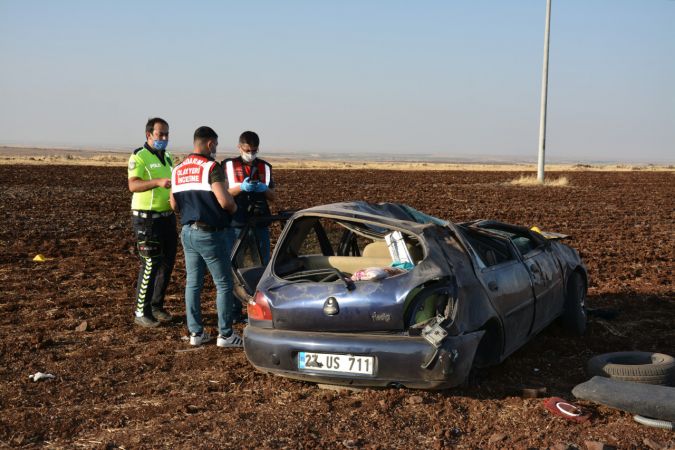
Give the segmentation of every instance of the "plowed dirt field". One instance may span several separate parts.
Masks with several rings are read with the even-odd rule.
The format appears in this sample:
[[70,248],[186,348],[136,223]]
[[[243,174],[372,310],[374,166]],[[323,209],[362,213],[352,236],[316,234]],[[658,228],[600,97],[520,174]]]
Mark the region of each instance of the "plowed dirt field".
[[[522,387],[546,387],[548,394],[572,400],[571,387],[587,379],[584,369],[587,359],[597,353],[635,349],[675,354],[675,293],[672,282],[675,263],[675,177],[672,172],[569,172],[570,187],[519,187],[504,184],[521,174],[513,172],[302,171],[276,170],[279,197],[274,209],[294,209],[342,200],[402,201],[428,213],[456,221],[491,218],[573,235],[569,243],[581,251],[590,272],[589,307],[611,308],[619,314],[611,320],[591,316],[586,337],[570,338],[554,324],[500,365],[480,373],[476,383],[466,388],[432,392],[399,389],[336,392],[254,371],[241,351],[219,349],[213,344],[191,351],[181,337],[186,334],[183,300],[184,266],[180,251],[168,294],[168,308],[176,315],[173,324],[148,331],[132,325],[133,290],[138,268],[131,228],[124,167],[0,166],[2,221],[0,228],[0,446],[87,448],[444,448],[524,448],[574,445],[586,449],[590,440],[624,448],[675,447],[674,433],[642,427],[629,414],[581,401],[593,414],[583,425],[549,415],[539,399],[520,398]],[[207,328],[215,329],[214,289],[209,279],[203,298]],[[55,374],[54,380],[31,382],[27,376],[38,371]],[[38,252],[49,258],[43,264],[31,261]],[[75,330],[85,320],[87,331]]]

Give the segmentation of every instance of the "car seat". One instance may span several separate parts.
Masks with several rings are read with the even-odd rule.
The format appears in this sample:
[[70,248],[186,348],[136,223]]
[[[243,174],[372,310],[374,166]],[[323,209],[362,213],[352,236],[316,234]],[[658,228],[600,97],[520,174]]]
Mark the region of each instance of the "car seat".
[[[391,258],[391,255],[385,241],[374,241],[374,242],[367,244],[364,248],[362,253],[364,257],[383,258]],[[418,245],[414,245],[410,242],[406,242],[407,249],[414,263],[416,263],[423,259],[423,253],[421,247]]]

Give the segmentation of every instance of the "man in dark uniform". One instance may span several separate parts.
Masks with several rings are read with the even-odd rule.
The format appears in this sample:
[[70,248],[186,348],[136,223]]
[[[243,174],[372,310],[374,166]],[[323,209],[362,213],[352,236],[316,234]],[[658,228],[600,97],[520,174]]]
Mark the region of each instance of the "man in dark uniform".
[[171,206],[180,213],[182,226],[181,237],[185,255],[186,277],[185,298],[187,322],[190,333],[190,344],[197,346],[212,340],[209,334],[204,331],[201,316],[201,302],[200,295],[206,267],[211,274],[217,293],[216,301],[219,332],[217,342],[217,347],[242,347],[242,340],[232,329],[232,310],[233,302],[230,258],[227,252],[226,231],[230,223],[231,214],[235,213],[237,207],[234,200],[227,190],[227,181],[221,166],[214,159],[218,143],[218,137],[214,130],[209,127],[199,127],[194,134],[194,152],[172,171]]
[[[232,227],[228,237],[229,249],[233,249],[233,244],[241,233],[243,228],[250,220],[271,214],[268,202],[275,200],[275,185],[272,175],[272,166],[267,162],[258,158],[260,140],[258,135],[252,131],[246,131],[240,135],[238,149],[240,153],[240,157],[225,159],[223,163],[229,184],[229,192],[235,199],[238,209],[232,220]],[[255,234],[263,264],[268,264],[270,257],[270,240],[269,223],[259,220],[251,231]],[[243,320],[240,303],[235,301],[235,312],[236,320]]]
[[157,327],[160,321],[167,322],[171,320],[171,316],[164,307],[164,296],[174,265],[177,246],[176,220],[169,201],[171,183],[170,179],[173,163],[171,155],[166,151],[169,133],[169,124],[161,118],[152,118],[146,123],[146,143],[132,153],[128,165],[128,187],[132,194],[132,221],[137,243],[137,248],[141,261],[136,290],[135,312],[135,323],[144,327]]

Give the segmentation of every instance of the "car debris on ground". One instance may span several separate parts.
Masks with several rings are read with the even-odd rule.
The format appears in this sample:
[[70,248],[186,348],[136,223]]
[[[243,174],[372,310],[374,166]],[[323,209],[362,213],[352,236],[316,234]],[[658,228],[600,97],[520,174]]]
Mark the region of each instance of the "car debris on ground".
[[27,377],[34,382],[36,382],[42,380],[47,380],[56,378],[54,374],[39,372],[34,373],[36,374],[32,374]]

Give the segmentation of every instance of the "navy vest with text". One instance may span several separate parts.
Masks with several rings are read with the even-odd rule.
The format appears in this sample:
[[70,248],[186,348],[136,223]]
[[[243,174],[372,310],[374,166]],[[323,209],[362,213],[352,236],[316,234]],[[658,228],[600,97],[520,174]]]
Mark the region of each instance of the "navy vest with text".
[[178,205],[182,224],[186,225],[195,222],[201,222],[217,228],[224,228],[228,226],[230,221],[230,215],[221,207],[212,191],[208,176],[218,163],[211,158],[197,154],[191,154],[180,164],[173,169],[172,176],[172,192]]

